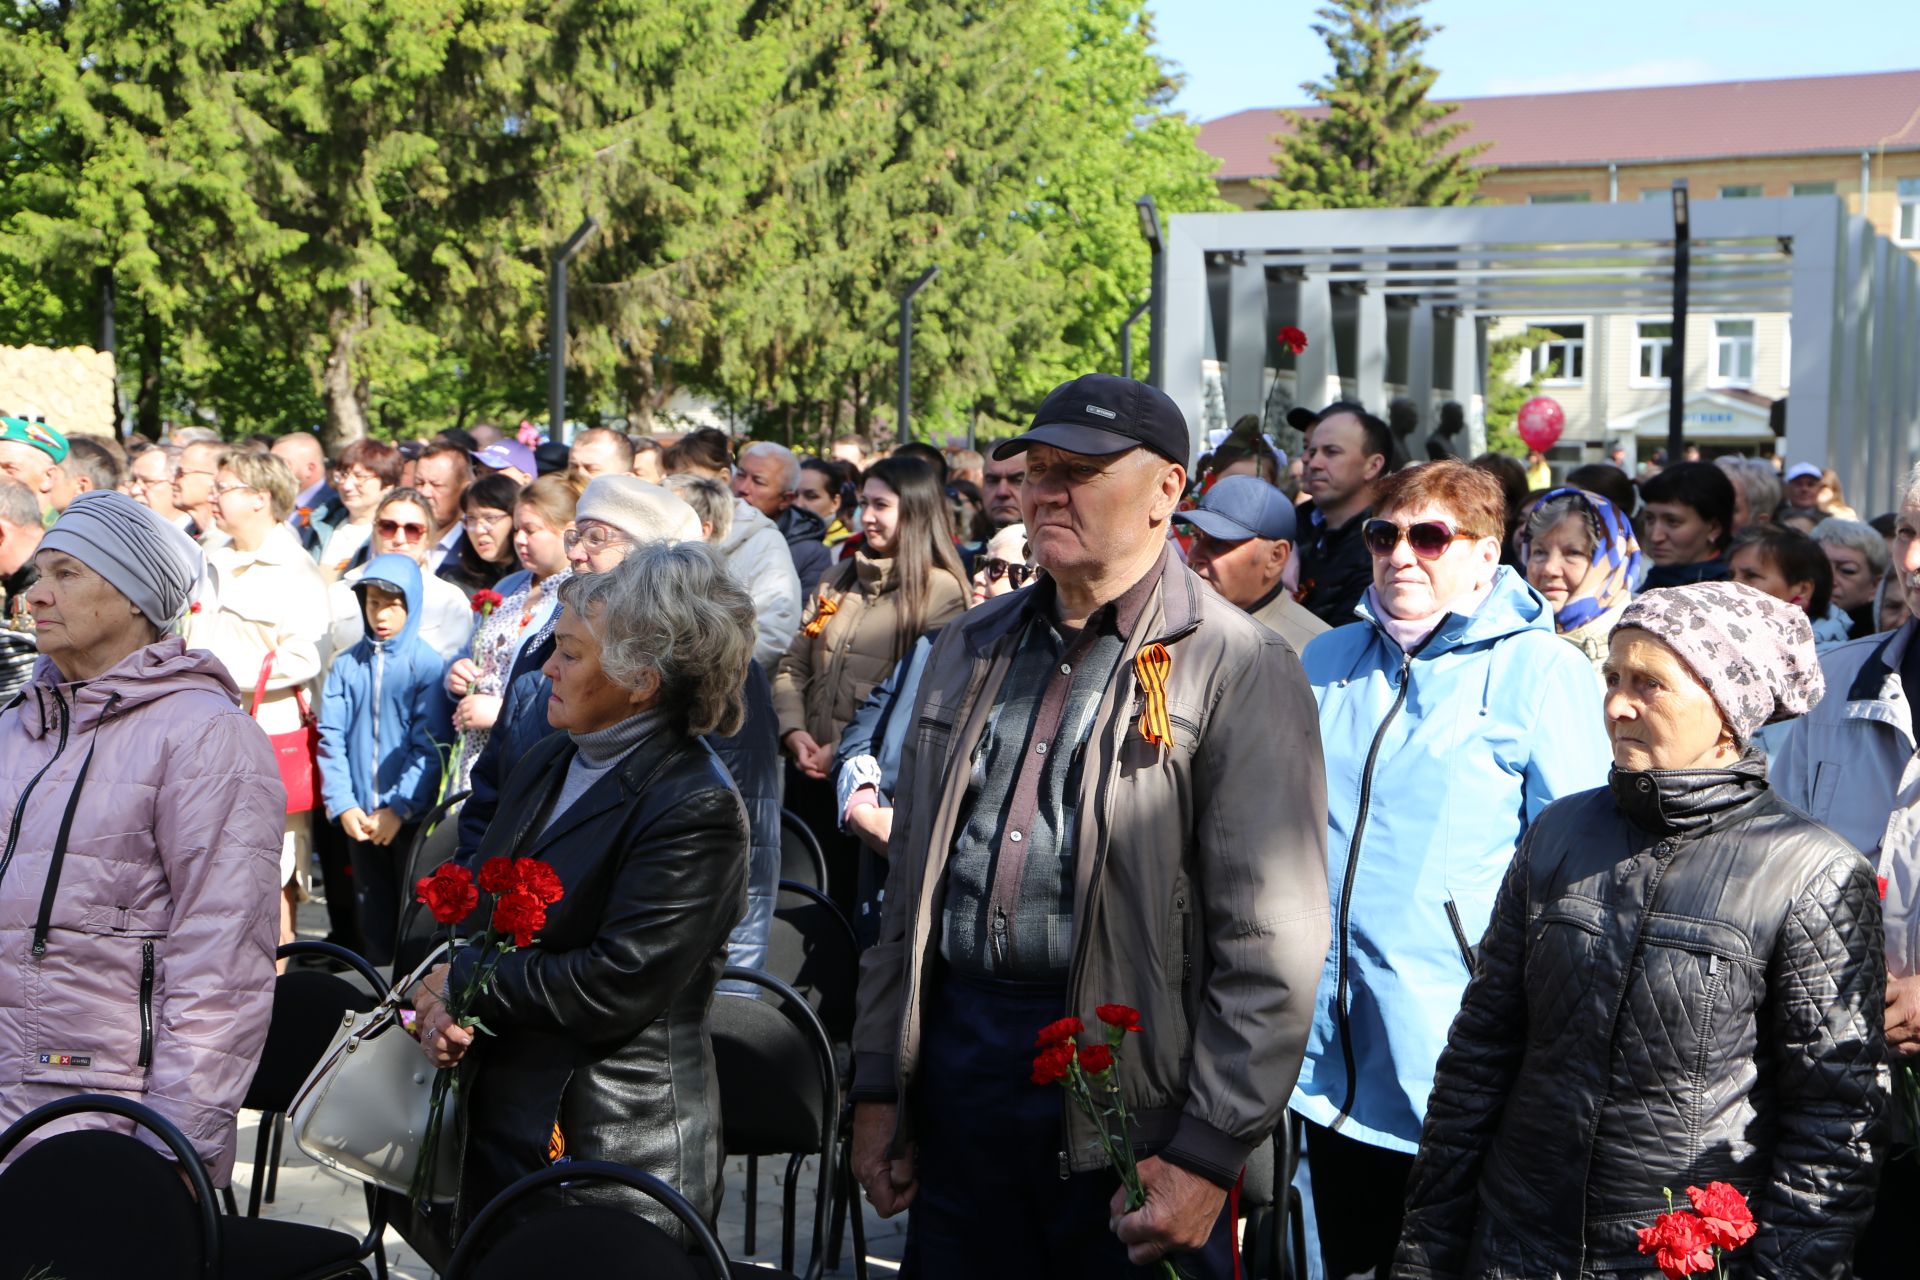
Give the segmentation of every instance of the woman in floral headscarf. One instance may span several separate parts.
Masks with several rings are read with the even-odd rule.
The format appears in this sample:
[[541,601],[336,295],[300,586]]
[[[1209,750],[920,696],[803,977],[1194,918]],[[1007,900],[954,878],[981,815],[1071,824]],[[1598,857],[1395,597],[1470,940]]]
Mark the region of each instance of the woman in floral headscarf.
[[1529,513],[1520,546],[1527,580],[1544,595],[1555,612],[1555,631],[1585,653],[1598,671],[1606,656],[1609,635],[1630,600],[1642,557],[1630,524],[1624,514],[1604,497],[1574,488],[1561,488],[1544,495]]

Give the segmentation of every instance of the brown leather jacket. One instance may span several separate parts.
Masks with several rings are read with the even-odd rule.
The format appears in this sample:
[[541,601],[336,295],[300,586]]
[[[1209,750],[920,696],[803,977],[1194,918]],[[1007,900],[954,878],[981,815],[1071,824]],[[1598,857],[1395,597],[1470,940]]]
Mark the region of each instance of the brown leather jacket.
[[[1091,1022],[1095,1005],[1117,1001],[1138,1007],[1146,1031],[1126,1044],[1121,1077],[1136,1123],[1135,1144],[1227,1185],[1279,1120],[1298,1073],[1329,935],[1325,789],[1316,704],[1292,648],[1221,598],[1170,554],[1090,731],[1079,809],[1069,1010]],[[980,606],[943,630],[926,665],[903,753],[880,941],[863,959],[854,1047],[856,1099],[901,1099],[915,1080],[929,961],[936,955],[946,866],[974,752],[1016,647],[1019,593]],[[1159,642],[1171,653],[1166,697],[1175,742],[1164,751],[1140,735],[1142,700],[1134,659],[1140,646]],[[1086,1121],[1065,1107],[1066,1159],[1075,1170],[1101,1169],[1106,1161]],[[905,1146],[910,1108],[902,1107],[896,1150]]]

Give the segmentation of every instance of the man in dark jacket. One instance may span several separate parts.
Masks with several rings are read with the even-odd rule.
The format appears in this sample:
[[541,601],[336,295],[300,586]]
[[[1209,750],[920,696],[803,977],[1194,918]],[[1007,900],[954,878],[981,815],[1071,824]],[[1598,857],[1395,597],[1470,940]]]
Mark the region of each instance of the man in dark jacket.
[[833,560],[831,553],[824,543],[826,524],[818,515],[795,504],[800,482],[800,460],[789,450],[773,442],[755,441],[745,446],[739,454],[732,483],[733,495],[769,516],[786,540],[800,584],[803,603],[812,597]]
[[[706,739],[732,777],[748,813],[751,840],[747,912],[728,939],[728,962],[756,969],[763,965],[779,880],[781,808],[777,726],[769,680],[757,663],[751,663],[744,686],[747,719],[733,736],[708,735]],[[523,648],[509,674],[506,693],[494,727],[470,777],[471,792],[460,811],[458,859],[466,863],[476,854],[498,809],[500,790],[511,768],[552,732],[545,713],[551,685],[541,670],[555,649],[551,627]],[[568,549],[575,575],[611,570],[640,542],[670,537],[674,540],[700,541],[698,517],[675,495],[631,476],[607,476],[592,481],[576,508],[576,530],[581,534]]]
[[1340,401],[1315,414],[1299,408],[1288,414],[1289,423],[1307,434],[1302,485],[1312,502],[1302,505],[1298,602],[1332,628],[1354,621],[1354,610],[1371,581],[1372,562],[1359,533],[1370,513],[1374,483],[1390,470],[1395,447],[1387,424],[1355,403]]
[[[1173,552],[1166,535],[1185,484],[1191,437],[1177,405],[1147,385],[1096,373],[1056,388],[1026,434],[998,447],[1030,462],[1021,500],[1034,557],[1049,576],[948,623],[929,653],[902,756],[879,941],[863,958],[854,1051],[854,1172],[883,1216],[912,1205],[908,1250],[923,1280],[1116,1275],[1170,1256],[1189,1280],[1231,1276],[1232,1189],[1251,1150],[1272,1134],[1300,1065],[1329,934],[1325,873],[1326,804],[1316,710],[1298,659],[1284,642],[1206,589]],[[1090,1125],[1059,1092],[1030,1083],[1036,1031],[1064,1016],[1085,1018],[1082,1044],[1105,1043],[1097,1007],[1117,1003],[1137,1007],[1142,1033],[1125,1037],[1115,1077],[1130,1106],[1146,1205],[1129,1212]]]

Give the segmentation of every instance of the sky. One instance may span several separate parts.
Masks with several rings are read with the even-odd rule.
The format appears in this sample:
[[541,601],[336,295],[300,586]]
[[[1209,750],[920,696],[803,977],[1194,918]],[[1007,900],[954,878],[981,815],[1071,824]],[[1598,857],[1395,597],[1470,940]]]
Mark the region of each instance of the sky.
[[[1435,93],[1445,98],[1911,69],[1920,66],[1920,6],[1909,0],[1843,0],[1817,7],[1800,0],[1605,0],[1427,0],[1422,16],[1444,29],[1426,45],[1426,60],[1441,71]],[[1174,104],[1199,122],[1251,107],[1300,105],[1307,100],[1299,85],[1325,76],[1331,64],[1312,26],[1318,0],[1149,0],[1160,50],[1188,80]]]

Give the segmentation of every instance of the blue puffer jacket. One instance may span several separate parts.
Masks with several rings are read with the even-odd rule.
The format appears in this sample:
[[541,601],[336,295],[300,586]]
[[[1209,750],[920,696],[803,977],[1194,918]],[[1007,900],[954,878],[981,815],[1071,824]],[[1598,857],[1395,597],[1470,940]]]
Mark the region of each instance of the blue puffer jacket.
[[442,682],[444,661],[419,635],[424,589],[419,567],[410,557],[389,553],[373,560],[360,582],[383,581],[400,587],[407,603],[407,622],[397,635],[383,642],[368,634],[334,659],[322,699],[318,757],[325,809],[331,818],[357,806],[368,814],[386,806],[405,822],[421,816],[435,801],[442,764],[437,741],[451,737],[450,710]]
[[1486,929],[1497,889],[1527,826],[1554,799],[1605,785],[1611,760],[1593,668],[1579,649],[1554,634],[1552,608],[1518,574],[1501,566],[1485,601],[1472,615],[1449,615],[1409,659],[1361,604],[1363,619],[1316,637],[1301,656],[1320,709],[1329,805],[1328,878],[1335,925],[1293,1110],[1368,1145],[1415,1152],[1435,1069],[1468,980],[1472,949]]

